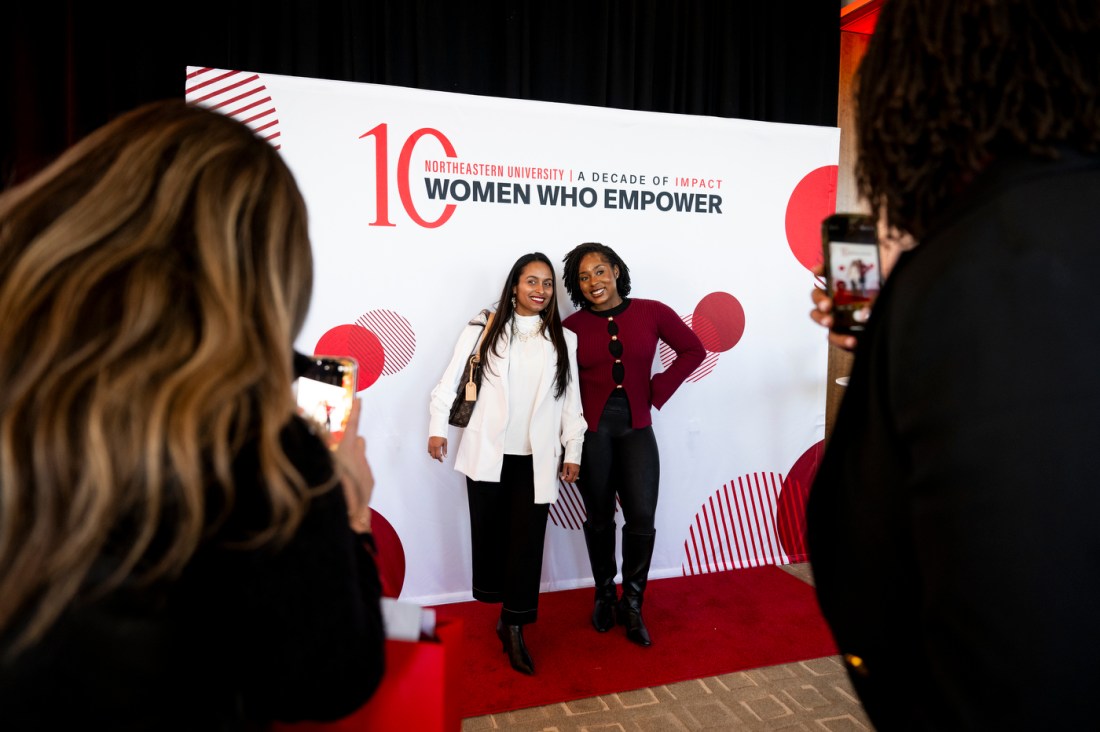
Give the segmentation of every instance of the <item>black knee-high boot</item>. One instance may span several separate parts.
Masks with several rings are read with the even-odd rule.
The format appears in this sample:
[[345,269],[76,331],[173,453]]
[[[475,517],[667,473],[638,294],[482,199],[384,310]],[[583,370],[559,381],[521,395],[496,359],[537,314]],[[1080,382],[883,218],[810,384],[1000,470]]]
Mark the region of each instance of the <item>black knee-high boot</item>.
[[647,533],[635,533],[623,530],[623,588],[622,597],[617,606],[618,622],[626,627],[628,640],[643,646],[651,646],[651,639],[641,614],[642,605],[655,542],[655,532]]
[[615,576],[617,571],[615,555],[615,524],[595,530],[587,521],[583,526],[591,566],[595,583],[595,593],[592,623],[598,632],[605,632],[611,629],[615,624],[613,612],[616,598]]

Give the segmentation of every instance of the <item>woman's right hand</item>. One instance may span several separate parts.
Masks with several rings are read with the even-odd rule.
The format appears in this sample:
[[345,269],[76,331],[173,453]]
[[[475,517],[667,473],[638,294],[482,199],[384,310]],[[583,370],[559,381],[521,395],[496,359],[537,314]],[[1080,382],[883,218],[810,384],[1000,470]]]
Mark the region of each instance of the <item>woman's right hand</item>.
[[[821,326],[829,328],[833,325],[833,302],[824,288],[814,286],[811,295],[814,305],[814,309],[810,311],[810,317]],[[836,346],[849,351],[854,351],[857,344],[856,336],[835,333],[829,330],[829,341]],[[824,277],[824,264],[819,264],[811,271],[819,277]]]
[[428,442],[428,452],[429,456],[441,462],[444,460],[447,454],[447,438],[443,437],[431,436]]

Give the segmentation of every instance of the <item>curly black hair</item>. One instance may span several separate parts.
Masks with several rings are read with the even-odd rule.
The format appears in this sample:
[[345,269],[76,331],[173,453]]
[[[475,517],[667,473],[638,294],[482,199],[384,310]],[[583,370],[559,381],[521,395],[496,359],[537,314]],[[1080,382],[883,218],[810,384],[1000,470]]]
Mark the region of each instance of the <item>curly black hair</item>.
[[578,245],[563,258],[563,283],[574,305],[579,309],[588,305],[579,287],[579,265],[585,255],[594,253],[599,255],[612,266],[618,268],[619,272],[616,282],[616,287],[619,295],[624,298],[630,293],[631,285],[629,269],[613,249],[600,243],[592,242],[586,242]]
[[1019,151],[1033,156],[1055,158],[1060,145],[1096,152],[1100,147],[1100,3],[1093,0],[891,0],[883,4],[877,26],[859,70],[857,98],[857,182],[861,193],[895,230],[921,238],[932,216],[991,160],[1008,151]]

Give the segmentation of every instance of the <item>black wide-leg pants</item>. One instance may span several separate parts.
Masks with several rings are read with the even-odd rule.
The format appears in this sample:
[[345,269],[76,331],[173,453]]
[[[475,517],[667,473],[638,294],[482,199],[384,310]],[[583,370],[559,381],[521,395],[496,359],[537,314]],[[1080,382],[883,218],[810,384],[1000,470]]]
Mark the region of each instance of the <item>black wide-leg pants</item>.
[[534,503],[533,459],[531,455],[509,455],[505,454],[500,482],[475,481],[467,478],[471,526],[473,569],[473,597],[481,602],[502,603],[501,619],[504,625],[522,625],[536,621],[542,568],[544,541],[549,505]]

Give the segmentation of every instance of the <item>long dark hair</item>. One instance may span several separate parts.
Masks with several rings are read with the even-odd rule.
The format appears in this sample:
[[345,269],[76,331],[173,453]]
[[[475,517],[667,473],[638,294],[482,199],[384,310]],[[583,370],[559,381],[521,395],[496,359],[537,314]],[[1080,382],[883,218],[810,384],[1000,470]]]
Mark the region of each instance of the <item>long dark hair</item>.
[[892,0],[883,4],[879,21],[859,70],[857,135],[859,156],[856,171],[859,191],[892,227],[920,238],[932,215],[972,176],[1005,149],[1019,150],[1035,156],[1054,158],[1059,144],[1090,151],[1100,149],[1100,5],[1093,0]]
[[616,280],[616,288],[619,296],[625,298],[631,292],[631,282],[629,268],[611,247],[596,242],[586,242],[578,245],[564,257],[563,283],[574,305],[578,308],[583,308],[589,306],[579,287],[579,265],[584,256],[594,253],[599,255],[620,271]]
[[501,344],[506,349],[510,336],[512,320],[515,313],[512,288],[518,285],[520,277],[526,266],[534,262],[545,263],[551,272],[554,286],[550,301],[539,314],[542,320],[541,330],[543,335],[553,343],[557,356],[555,399],[562,397],[570,380],[569,359],[559,312],[558,313],[556,292],[557,282],[553,266],[547,256],[539,251],[522,255],[513,265],[505,281],[498,304],[497,313],[481,345],[480,356],[485,367],[492,370],[492,362],[489,358],[490,354],[501,356]]

